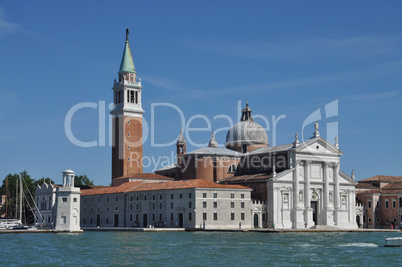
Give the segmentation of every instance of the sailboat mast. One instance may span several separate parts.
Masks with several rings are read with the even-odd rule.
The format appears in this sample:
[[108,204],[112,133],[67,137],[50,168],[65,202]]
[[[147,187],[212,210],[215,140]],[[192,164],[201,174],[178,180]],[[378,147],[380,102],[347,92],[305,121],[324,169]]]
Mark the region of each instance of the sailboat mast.
[[18,218],[18,204],[17,200],[18,194],[18,179],[16,179],[16,185],[15,204],[16,208],[15,206],[15,218]]
[[6,191],[5,206],[6,206],[5,217],[8,218],[8,176],[7,174],[6,181]]
[[22,191],[23,187],[22,180],[22,175],[20,172],[20,208],[19,206],[20,210],[20,222],[22,222]]

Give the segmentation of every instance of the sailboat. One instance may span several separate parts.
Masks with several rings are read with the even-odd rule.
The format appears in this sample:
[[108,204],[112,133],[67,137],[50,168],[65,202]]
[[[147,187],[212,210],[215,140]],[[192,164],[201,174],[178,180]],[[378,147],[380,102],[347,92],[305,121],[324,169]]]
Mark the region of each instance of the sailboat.
[[[2,219],[0,222],[0,228],[1,230],[6,229],[27,229],[27,227],[22,225],[22,192],[23,188],[22,179],[22,174],[20,174],[19,185],[20,196],[19,203],[19,217],[16,219]],[[8,176],[6,179],[6,184],[7,184],[6,188],[8,191]],[[16,191],[18,190],[18,182],[17,180]],[[17,214],[17,210],[16,208],[16,212]],[[7,191],[6,194],[8,193]]]

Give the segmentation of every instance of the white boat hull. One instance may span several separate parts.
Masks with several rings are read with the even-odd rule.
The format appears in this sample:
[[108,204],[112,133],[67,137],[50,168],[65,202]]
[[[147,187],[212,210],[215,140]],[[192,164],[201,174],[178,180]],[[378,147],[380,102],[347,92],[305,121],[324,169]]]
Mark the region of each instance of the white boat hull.
[[391,247],[402,247],[402,237],[395,237],[393,238],[386,238],[386,245],[384,246]]

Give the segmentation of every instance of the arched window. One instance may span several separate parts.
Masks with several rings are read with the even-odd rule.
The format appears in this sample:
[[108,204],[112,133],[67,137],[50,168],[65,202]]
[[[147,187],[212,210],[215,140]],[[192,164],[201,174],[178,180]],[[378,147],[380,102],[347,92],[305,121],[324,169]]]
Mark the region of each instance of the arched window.
[[229,165],[228,172],[229,173],[235,173],[237,170],[237,166],[235,165],[231,165],[230,167]]

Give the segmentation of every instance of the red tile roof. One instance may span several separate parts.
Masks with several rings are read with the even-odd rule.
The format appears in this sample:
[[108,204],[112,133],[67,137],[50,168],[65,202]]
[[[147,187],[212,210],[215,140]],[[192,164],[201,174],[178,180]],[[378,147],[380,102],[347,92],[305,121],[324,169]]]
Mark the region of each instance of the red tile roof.
[[124,183],[120,185],[115,187],[105,186],[95,186],[89,189],[85,189],[81,190],[81,196],[92,195],[112,194],[119,193],[123,193],[132,188],[142,183],[141,181],[135,181],[137,182]]
[[360,183],[369,183],[376,182],[389,183],[402,182],[402,177],[398,176],[391,176],[381,175],[377,175],[372,177],[358,181]]
[[189,180],[172,181],[156,183],[145,183],[140,181],[134,182],[125,183],[119,186],[115,187],[104,187],[82,190],[82,196],[90,195],[111,194],[129,192],[145,191],[158,190],[181,189],[190,188],[206,188],[229,189],[245,189],[250,190],[250,188],[238,185],[227,185],[219,184],[209,181],[201,179],[193,179]]
[[228,182],[233,183],[237,182],[252,181],[266,180],[272,178],[272,175],[270,174],[258,173],[260,174],[243,175],[233,176],[220,180],[221,183],[225,183]]
[[173,180],[175,179],[164,176],[153,173],[134,173],[136,174],[132,174],[124,176],[122,176],[114,179],[124,179],[128,178],[139,179],[148,179],[165,180]]

